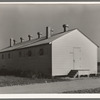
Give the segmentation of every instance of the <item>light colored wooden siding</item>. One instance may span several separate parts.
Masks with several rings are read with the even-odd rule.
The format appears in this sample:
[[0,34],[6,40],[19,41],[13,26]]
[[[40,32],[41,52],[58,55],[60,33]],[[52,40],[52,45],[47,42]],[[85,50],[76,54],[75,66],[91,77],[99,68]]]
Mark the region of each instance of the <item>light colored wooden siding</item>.
[[52,76],[61,75],[67,75],[70,70],[73,69],[74,65],[73,67],[73,48],[76,47],[80,47],[81,49],[81,69],[89,69],[90,71],[90,73],[97,73],[97,46],[94,44],[86,37],[77,30],[75,30],[59,38],[52,42]]

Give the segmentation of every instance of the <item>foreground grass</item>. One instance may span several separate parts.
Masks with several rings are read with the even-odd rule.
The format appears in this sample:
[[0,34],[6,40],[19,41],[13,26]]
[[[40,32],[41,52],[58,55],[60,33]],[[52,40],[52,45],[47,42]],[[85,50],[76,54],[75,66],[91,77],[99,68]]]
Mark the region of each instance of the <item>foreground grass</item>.
[[[39,79],[25,78],[21,77],[9,76],[0,76],[0,87],[9,86],[18,85],[22,85],[31,84],[40,83],[53,82],[61,81],[65,81],[65,79],[60,79],[62,78],[57,79],[59,78],[55,79]],[[67,80],[68,80],[68,79],[67,78]]]
[[99,88],[89,89],[78,90],[72,91],[62,92],[65,93],[100,93],[100,86]]

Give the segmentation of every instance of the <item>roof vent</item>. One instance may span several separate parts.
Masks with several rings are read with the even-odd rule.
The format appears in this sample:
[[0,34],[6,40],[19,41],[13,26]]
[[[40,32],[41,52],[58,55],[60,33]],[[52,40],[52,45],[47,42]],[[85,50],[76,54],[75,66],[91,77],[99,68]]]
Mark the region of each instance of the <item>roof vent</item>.
[[38,39],[41,38],[42,34],[41,32],[37,32],[38,38]]
[[13,40],[13,45],[15,45],[16,44],[16,40]]
[[10,47],[14,46],[13,45],[13,38],[10,38]]
[[64,32],[67,32],[69,29],[69,25],[64,24],[63,26],[64,30]]
[[51,34],[53,34],[54,30],[55,29],[51,29]]
[[31,40],[33,37],[30,35],[28,35],[29,40]]
[[21,37],[20,36],[21,43],[22,43],[24,39]]

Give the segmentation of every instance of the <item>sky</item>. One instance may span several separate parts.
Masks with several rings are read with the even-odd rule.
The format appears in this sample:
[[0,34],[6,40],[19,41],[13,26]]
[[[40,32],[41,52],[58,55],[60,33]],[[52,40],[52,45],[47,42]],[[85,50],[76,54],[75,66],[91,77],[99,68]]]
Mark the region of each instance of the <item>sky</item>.
[[[68,24],[70,29],[77,28],[83,32],[85,34],[93,41],[98,45],[100,46],[100,4],[0,4],[0,49],[4,48],[8,46],[9,46],[9,39],[13,37],[17,42],[20,42],[20,37],[23,37],[25,41],[28,40],[28,34],[33,35],[34,38],[37,38],[37,32],[42,32],[43,35],[45,35],[46,31],[46,26],[49,26],[54,29],[54,33],[60,32],[64,30],[63,29],[62,25],[64,24]],[[98,51],[98,61],[100,61],[100,48]]]

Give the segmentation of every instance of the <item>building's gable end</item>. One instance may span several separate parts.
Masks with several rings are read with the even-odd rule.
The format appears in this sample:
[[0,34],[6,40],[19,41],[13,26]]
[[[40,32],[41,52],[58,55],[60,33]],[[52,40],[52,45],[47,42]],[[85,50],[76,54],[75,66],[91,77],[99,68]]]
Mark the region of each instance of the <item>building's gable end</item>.
[[81,31],[79,29],[75,29],[78,31],[83,35],[90,41],[99,48],[99,45],[98,45],[87,36]]
[[69,33],[62,36],[56,39],[52,42],[52,74],[53,76],[60,75],[67,75],[69,71],[73,69],[74,68],[73,61],[74,50],[77,50],[75,49],[80,48],[81,54],[80,54],[82,62],[81,67],[79,68],[83,69],[87,69],[90,70],[90,73],[97,73],[97,46],[93,43],[85,36],[79,31],[77,30],[76,30],[69,32]]
[[82,32],[78,29],[74,29],[74,30],[68,33],[66,32],[67,33],[61,36],[62,37],[57,38],[52,41],[53,42],[63,37],[64,36],[65,36],[73,32],[74,35],[74,31],[77,31],[90,41],[92,42],[90,43],[92,43],[99,48],[99,46],[87,36]]

